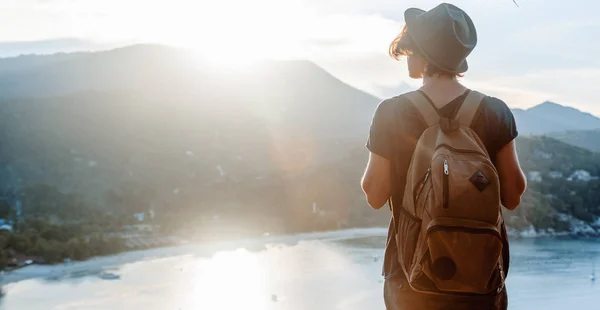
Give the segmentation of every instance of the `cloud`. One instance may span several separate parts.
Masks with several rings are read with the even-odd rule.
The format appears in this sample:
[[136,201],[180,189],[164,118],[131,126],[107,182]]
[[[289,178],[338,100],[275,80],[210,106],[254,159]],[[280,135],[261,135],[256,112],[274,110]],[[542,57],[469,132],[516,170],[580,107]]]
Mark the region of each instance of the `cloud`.
[[314,38],[316,39],[309,39],[305,41],[305,44],[309,46],[314,46],[318,48],[326,48],[324,49],[333,48],[337,48],[351,45],[351,41],[346,39],[339,38],[337,39],[333,38],[329,39],[318,39]]
[[[439,0],[253,0],[154,0],[20,0],[0,2],[0,18],[7,27],[0,28],[0,41],[24,41],[75,38],[94,42],[156,42],[207,50],[226,59],[255,51],[269,57],[311,59],[347,83],[380,96],[387,96],[405,82],[414,87],[420,83],[407,78],[405,63],[394,62],[386,55],[388,44],[401,28],[404,10],[409,7],[432,8]],[[465,83],[502,98],[511,106],[526,107],[548,99],[600,114],[596,106],[595,81],[600,80],[600,43],[589,39],[599,32],[600,25],[595,14],[600,8],[600,3],[589,1],[584,9],[577,5],[566,5],[563,0],[536,0],[520,1],[518,9],[510,0],[458,0],[454,3],[466,10],[476,23],[479,37],[478,46],[469,58],[471,68],[465,79]]]
[[520,108],[525,109],[551,99],[556,96],[554,93],[526,88],[518,86],[503,85],[493,81],[469,80],[465,80],[464,83],[467,87],[480,91],[490,96],[492,96],[502,99],[510,108]]
[[582,32],[587,32],[600,27],[600,20],[594,19],[581,20],[583,19],[574,20],[556,21],[557,20],[543,21],[521,30],[510,35],[512,39],[520,41],[528,41],[540,44],[565,44],[564,39]]

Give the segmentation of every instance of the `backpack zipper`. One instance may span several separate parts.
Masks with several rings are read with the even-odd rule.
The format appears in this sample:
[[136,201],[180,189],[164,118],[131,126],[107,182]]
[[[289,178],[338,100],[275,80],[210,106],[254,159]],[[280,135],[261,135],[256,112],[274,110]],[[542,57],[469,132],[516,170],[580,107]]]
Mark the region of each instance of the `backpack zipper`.
[[419,180],[418,185],[420,186],[415,187],[413,193],[413,198],[415,203],[417,203],[418,199],[420,196],[424,188],[424,186],[430,175],[431,169],[429,166],[424,176]]
[[[487,228],[477,228],[461,226],[447,227],[449,226],[435,226],[429,227],[426,231],[426,237],[431,233],[439,231],[456,231],[474,234],[489,234],[499,239],[502,243],[502,237],[500,233],[495,230]],[[430,256],[430,250],[431,249],[427,248],[425,253],[421,258],[419,262],[422,265]]]
[[[490,159],[491,158],[487,155],[481,152],[473,150],[463,149],[458,149],[451,146],[447,144],[442,143],[437,146],[434,151],[435,151],[441,148],[445,148],[455,153],[469,154],[473,154],[482,156],[488,159]],[[497,174],[498,173],[496,168],[494,165],[486,164],[488,166],[493,169],[496,173]]]
[[503,242],[501,234],[497,231],[493,229],[489,228],[478,228],[462,226],[451,226],[453,227],[445,226],[435,226],[429,227],[426,231],[426,235],[438,231],[456,231],[468,233],[473,234],[488,234],[494,236],[499,240]]
[[449,169],[448,162],[445,158],[443,164],[443,174],[444,172],[443,179],[443,208],[448,208],[449,206],[449,179],[448,181],[449,175]]
[[458,149],[451,146],[447,144],[443,143],[437,146],[435,150],[437,150],[441,148],[446,148],[452,151],[457,153],[470,154],[476,154],[481,155],[487,157],[484,153],[474,150],[462,149]]

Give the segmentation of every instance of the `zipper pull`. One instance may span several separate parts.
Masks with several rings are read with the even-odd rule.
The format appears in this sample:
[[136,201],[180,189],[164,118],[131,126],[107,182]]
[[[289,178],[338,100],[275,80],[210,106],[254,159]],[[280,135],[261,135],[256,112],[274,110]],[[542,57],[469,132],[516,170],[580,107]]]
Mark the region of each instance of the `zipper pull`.
[[449,169],[447,160],[445,159],[443,163],[443,170],[444,174],[443,179],[443,208],[448,208],[449,206]]

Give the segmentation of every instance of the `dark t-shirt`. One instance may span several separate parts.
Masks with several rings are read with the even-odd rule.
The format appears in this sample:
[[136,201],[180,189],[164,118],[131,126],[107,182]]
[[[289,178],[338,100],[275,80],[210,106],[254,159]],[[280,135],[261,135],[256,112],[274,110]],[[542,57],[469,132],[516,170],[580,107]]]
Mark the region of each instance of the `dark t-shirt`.
[[[391,210],[395,209],[393,205],[400,205],[403,199],[403,192],[405,187],[407,170],[418,139],[426,127],[416,108],[406,99],[402,95],[380,102],[375,112],[371,125],[369,137],[366,145],[370,152],[377,154],[389,160],[392,167],[392,183]],[[479,136],[486,148],[494,165],[496,161],[496,155],[501,148],[517,137],[518,134],[513,114],[506,104],[502,100],[492,97],[486,96],[473,120],[472,128]],[[396,246],[394,239],[395,229],[391,220],[389,230],[384,261],[383,274],[386,278],[401,273],[396,257],[397,253]],[[437,110],[440,116],[448,118],[455,116],[467,95],[468,91]],[[508,245],[506,243],[504,256],[506,265],[508,263]]]

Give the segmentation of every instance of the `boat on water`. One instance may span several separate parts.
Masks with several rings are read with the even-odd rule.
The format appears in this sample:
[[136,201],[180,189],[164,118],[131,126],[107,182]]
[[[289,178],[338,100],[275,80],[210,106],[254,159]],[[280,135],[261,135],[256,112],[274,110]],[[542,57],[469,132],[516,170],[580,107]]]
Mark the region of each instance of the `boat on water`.
[[115,274],[111,273],[103,273],[98,276],[102,279],[109,280],[115,280],[120,279],[120,275]]

